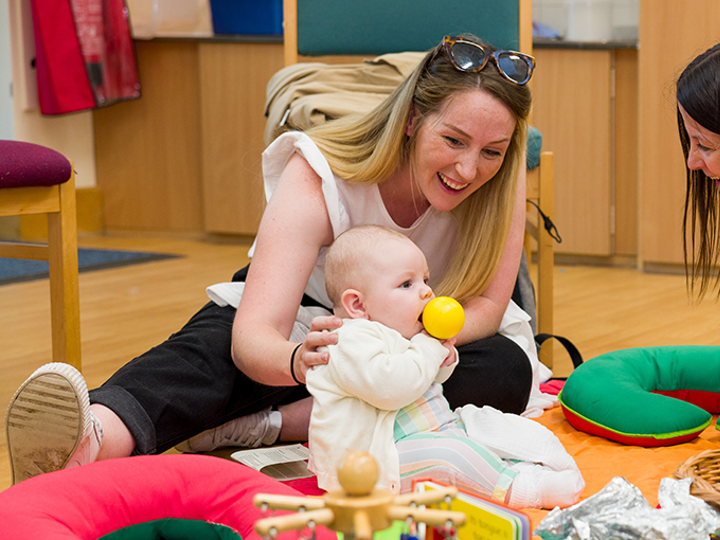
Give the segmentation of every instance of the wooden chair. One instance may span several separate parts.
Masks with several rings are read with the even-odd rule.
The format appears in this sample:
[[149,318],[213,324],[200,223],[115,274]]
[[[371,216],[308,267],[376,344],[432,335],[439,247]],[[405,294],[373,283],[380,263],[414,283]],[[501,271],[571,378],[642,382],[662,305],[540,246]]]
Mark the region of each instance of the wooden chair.
[[76,210],[74,173],[72,163],[60,153],[39,145],[23,142],[1,140],[0,145],[0,216],[17,216],[29,214],[46,214],[48,222],[48,241],[45,245],[14,242],[0,242],[0,257],[49,261],[53,361],[68,363],[81,370],[81,350],[79,304]]
[[284,0],[284,49],[286,66],[297,63],[301,56],[356,55],[378,55],[386,53],[409,51],[425,51],[437,45],[445,34],[470,32],[499,48],[513,49],[532,54],[532,0],[476,0],[472,2],[441,3],[424,0],[360,0],[352,2],[339,2],[331,0]]
[[[553,334],[554,292],[554,239],[546,228],[541,214],[528,201],[528,212],[524,242],[527,260],[532,261],[533,242],[535,246],[535,281],[537,330],[537,334]],[[554,213],[554,153],[545,151],[540,154],[539,166],[527,171],[527,189],[526,198],[530,201],[534,201],[546,216],[552,217]],[[552,342],[540,350],[540,360],[550,368],[553,364],[553,351]]]
[[[307,59],[332,63],[330,56],[341,56],[339,61],[346,62],[353,57],[408,51],[425,51],[437,45],[445,34],[473,33],[497,48],[512,49],[532,54],[532,0],[477,0],[473,2],[440,3],[426,0],[360,0],[353,2],[338,2],[334,0],[284,0],[284,54],[286,67]],[[540,214],[528,204],[528,221],[525,245],[528,261],[532,261],[532,250],[535,245],[537,266],[535,284],[537,333],[553,334],[553,268],[554,264],[553,239],[543,226]],[[553,216],[553,155],[549,152],[543,152],[536,160],[540,165],[528,170],[528,199],[534,201],[548,217]],[[541,349],[541,360],[552,368],[552,345]]]

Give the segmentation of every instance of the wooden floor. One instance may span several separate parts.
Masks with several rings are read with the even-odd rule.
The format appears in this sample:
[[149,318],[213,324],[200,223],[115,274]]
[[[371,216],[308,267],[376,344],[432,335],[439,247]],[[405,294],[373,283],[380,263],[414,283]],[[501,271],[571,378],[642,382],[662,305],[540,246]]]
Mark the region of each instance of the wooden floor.
[[[106,236],[80,239],[81,247],[141,250],[181,254],[181,258],[80,274],[80,295],[84,374],[90,387],[98,386],[122,364],[165,339],[176,330],[206,301],[205,286],[231,279],[233,272],[246,264],[249,242],[236,239],[194,238],[114,233]],[[570,266],[555,266],[555,331],[573,341],[586,359],[620,348],[652,345],[693,344],[720,345],[720,307],[712,299],[695,306],[687,300],[684,276],[648,274],[629,269]],[[34,369],[51,360],[49,290],[47,280],[0,286],[0,412],[4,409],[16,389]],[[0,437],[0,491],[11,485],[5,434]],[[572,369],[568,357],[556,346],[554,375],[567,376]]]

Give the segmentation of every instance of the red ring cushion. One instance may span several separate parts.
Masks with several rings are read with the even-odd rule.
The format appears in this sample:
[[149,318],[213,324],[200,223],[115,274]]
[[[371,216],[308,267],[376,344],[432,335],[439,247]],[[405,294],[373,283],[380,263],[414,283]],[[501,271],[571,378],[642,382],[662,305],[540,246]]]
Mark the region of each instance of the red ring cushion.
[[[255,521],[263,517],[260,510],[251,502],[256,493],[269,493],[298,497],[301,493],[267,476],[235,462],[213,456],[165,454],[157,456],[141,456],[101,461],[88,465],[36,476],[0,492],[0,521],[3,538],[30,540],[94,540],[122,528],[146,522],[170,518],[205,521],[225,525],[233,529],[245,540],[262,540],[253,528]],[[336,540],[336,534],[322,527],[317,527],[317,540]],[[298,533],[291,531],[279,535],[280,539],[295,540]]]
[[0,140],[0,188],[6,188],[36,186],[49,186],[61,184],[70,179],[72,170],[69,160],[55,150],[36,144],[18,141]]

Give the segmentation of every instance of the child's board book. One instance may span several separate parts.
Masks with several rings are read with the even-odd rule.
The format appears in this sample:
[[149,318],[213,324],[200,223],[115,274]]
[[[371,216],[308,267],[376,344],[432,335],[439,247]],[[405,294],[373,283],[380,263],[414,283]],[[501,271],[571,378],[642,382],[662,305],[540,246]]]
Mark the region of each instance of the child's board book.
[[[450,510],[466,513],[467,523],[458,529],[457,534],[458,540],[529,540],[531,536],[531,522],[526,514],[497,502],[462,490],[458,490],[458,495],[450,504]],[[447,484],[431,480],[418,480],[413,483],[414,491],[424,491],[448,487]],[[443,540],[443,535],[438,531],[428,526],[425,538],[427,540]]]

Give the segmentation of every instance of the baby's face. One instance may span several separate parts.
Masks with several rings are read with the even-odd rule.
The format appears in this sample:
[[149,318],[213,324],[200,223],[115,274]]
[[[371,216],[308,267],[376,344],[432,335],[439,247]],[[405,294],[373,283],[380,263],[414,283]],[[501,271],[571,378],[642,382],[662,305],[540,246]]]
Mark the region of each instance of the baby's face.
[[429,284],[429,271],[425,256],[417,246],[408,239],[382,239],[377,245],[375,251],[368,260],[364,294],[364,304],[369,320],[379,322],[397,331],[408,340],[424,329],[420,320],[424,307],[434,296]]

